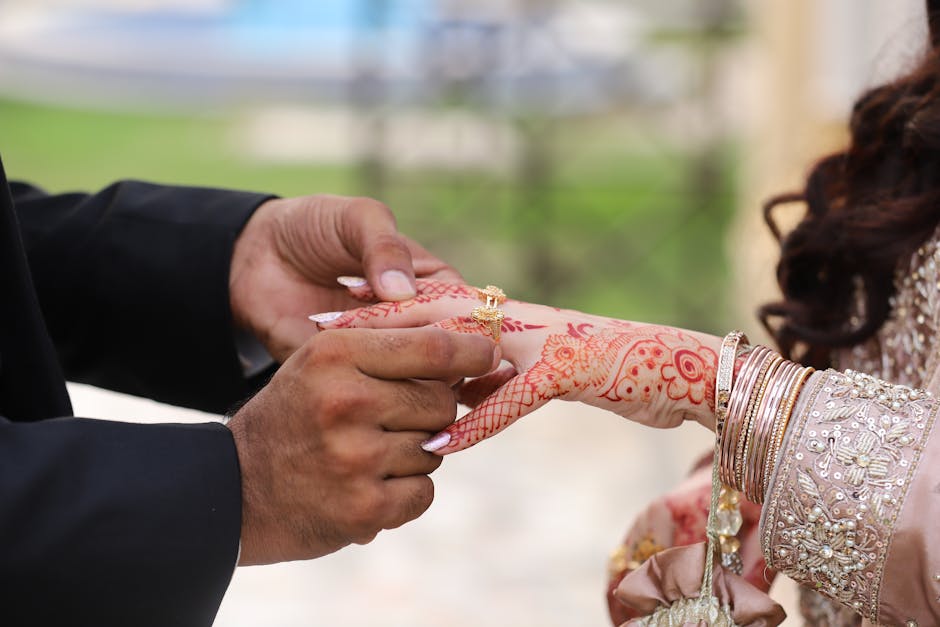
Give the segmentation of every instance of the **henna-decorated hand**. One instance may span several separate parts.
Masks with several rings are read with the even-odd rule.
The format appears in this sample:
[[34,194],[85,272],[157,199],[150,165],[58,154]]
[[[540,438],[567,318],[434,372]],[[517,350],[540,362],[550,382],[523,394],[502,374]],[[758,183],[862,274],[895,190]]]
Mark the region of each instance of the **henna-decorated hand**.
[[[500,340],[503,358],[511,363],[515,371],[500,370],[468,385],[478,398],[496,383],[501,387],[478,403],[470,413],[424,444],[426,449],[445,454],[462,450],[498,433],[520,418],[555,398],[589,403],[649,426],[671,429],[690,417],[711,428],[714,420],[712,409],[719,338],[676,328],[623,321],[507,299],[500,307],[505,312]],[[418,280],[418,297],[406,301],[376,304],[342,313],[324,314],[312,317],[324,329],[359,327],[385,328],[433,325],[457,332],[490,335],[489,329],[469,318],[473,308],[481,304],[477,288],[431,280]],[[465,389],[462,400],[473,398]],[[370,297],[360,289],[359,298]]]

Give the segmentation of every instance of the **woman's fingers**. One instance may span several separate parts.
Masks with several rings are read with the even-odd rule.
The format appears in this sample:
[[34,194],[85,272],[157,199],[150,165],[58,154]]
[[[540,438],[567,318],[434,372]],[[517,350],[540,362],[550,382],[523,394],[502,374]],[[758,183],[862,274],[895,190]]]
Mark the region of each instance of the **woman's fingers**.
[[363,302],[372,303],[378,300],[377,296],[365,278],[357,276],[339,276],[336,281],[341,285],[344,286],[352,297]]
[[[309,319],[316,322],[322,330],[342,328],[390,328],[423,326],[459,315],[469,316],[475,306],[479,304],[476,288],[430,279],[418,279],[418,294],[414,299],[397,302],[382,302],[344,312],[331,312],[312,315]],[[342,282],[356,299],[371,302],[375,297],[368,285],[360,282],[357,277],[342,277]]]
[[421,446],[426,450],[441,455],[453,453],[470,447],[498,433],[520,418],[547,403],[552,397],[539,393],[536,386],[530,380],[527,372],[516,376],[500,388],[464,417],[431,438]]

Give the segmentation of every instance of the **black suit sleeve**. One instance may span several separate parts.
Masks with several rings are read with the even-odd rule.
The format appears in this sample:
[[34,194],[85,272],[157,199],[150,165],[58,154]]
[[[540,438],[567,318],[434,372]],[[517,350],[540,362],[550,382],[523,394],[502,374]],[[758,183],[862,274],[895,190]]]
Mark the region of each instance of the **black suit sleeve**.
[[220,413],[255,389],[259,382],[244,379],[235,350],[227,279],[234,240],[253,211],[270,195],[187,187],[170,187],[125,180],[94,194],[49,195],[30,185],[12,183],[11,189],[41,307],[68,379],[165,402]]
[[230,432],[221,424],[179,425],[145,425],[71,418],[17,424],[0,417],[0,601],[0,623],[13,627],[56,625],[186,627],[211,625],[234,568],[240,527],[240,487],[235,449]]

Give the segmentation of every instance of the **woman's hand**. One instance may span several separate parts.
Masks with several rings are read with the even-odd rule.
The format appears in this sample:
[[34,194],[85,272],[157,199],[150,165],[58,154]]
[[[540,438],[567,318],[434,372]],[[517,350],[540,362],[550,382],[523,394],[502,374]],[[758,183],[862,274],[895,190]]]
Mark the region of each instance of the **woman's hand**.
[[[671,428],[692,417],[710,428],[713,424],[714,384],[720,338],[674,328],[623,321],[507,299],[499,308],[505,313],[499,340],[503,358],[513,366],[464,384],[463,401],[480,400],[471,412],[426,443],[425,448],[443,455],[467,448],[493,435],[554,398],[586,402],[649,426]],[[324,314],[312,317],[324,330],[357,327],[383,328],[434,325],[456,332],[491,335],[489,328],[470,319],[471,310],[482,304],[478,288],[432,280],[418,280],[418,297],[407,301],[377,304],[339,314]],[[358,288],[357,297],[370,298],[366,288]],[[494,393],[480,399],[498,385]]]

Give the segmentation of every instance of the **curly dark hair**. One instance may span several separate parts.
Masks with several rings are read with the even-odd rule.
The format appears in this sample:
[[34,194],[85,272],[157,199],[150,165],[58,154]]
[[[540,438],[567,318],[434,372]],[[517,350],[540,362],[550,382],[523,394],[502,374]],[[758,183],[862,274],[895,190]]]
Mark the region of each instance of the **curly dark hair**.
[[[759,317],[787,357],[821,368],[829,364],[832,349],[859,344],[874,335],[889,316],[896,269],[930,237],[940,221],[940,7],[940,0],[927,0],[932,46],[913,70],[890,83],[870,89],[855,102],[850,122],[851,140],[847,149],[822,159],[810,171],[803,192],[772,197],[764,206],[765,221],[782,246],[776,275],[784,300],[761,306]],[[806,205],[805,218],[783,238],[773,216],[775,207],[799,201]],[[860,312],[855,305],[858,293],[864,298]]]

